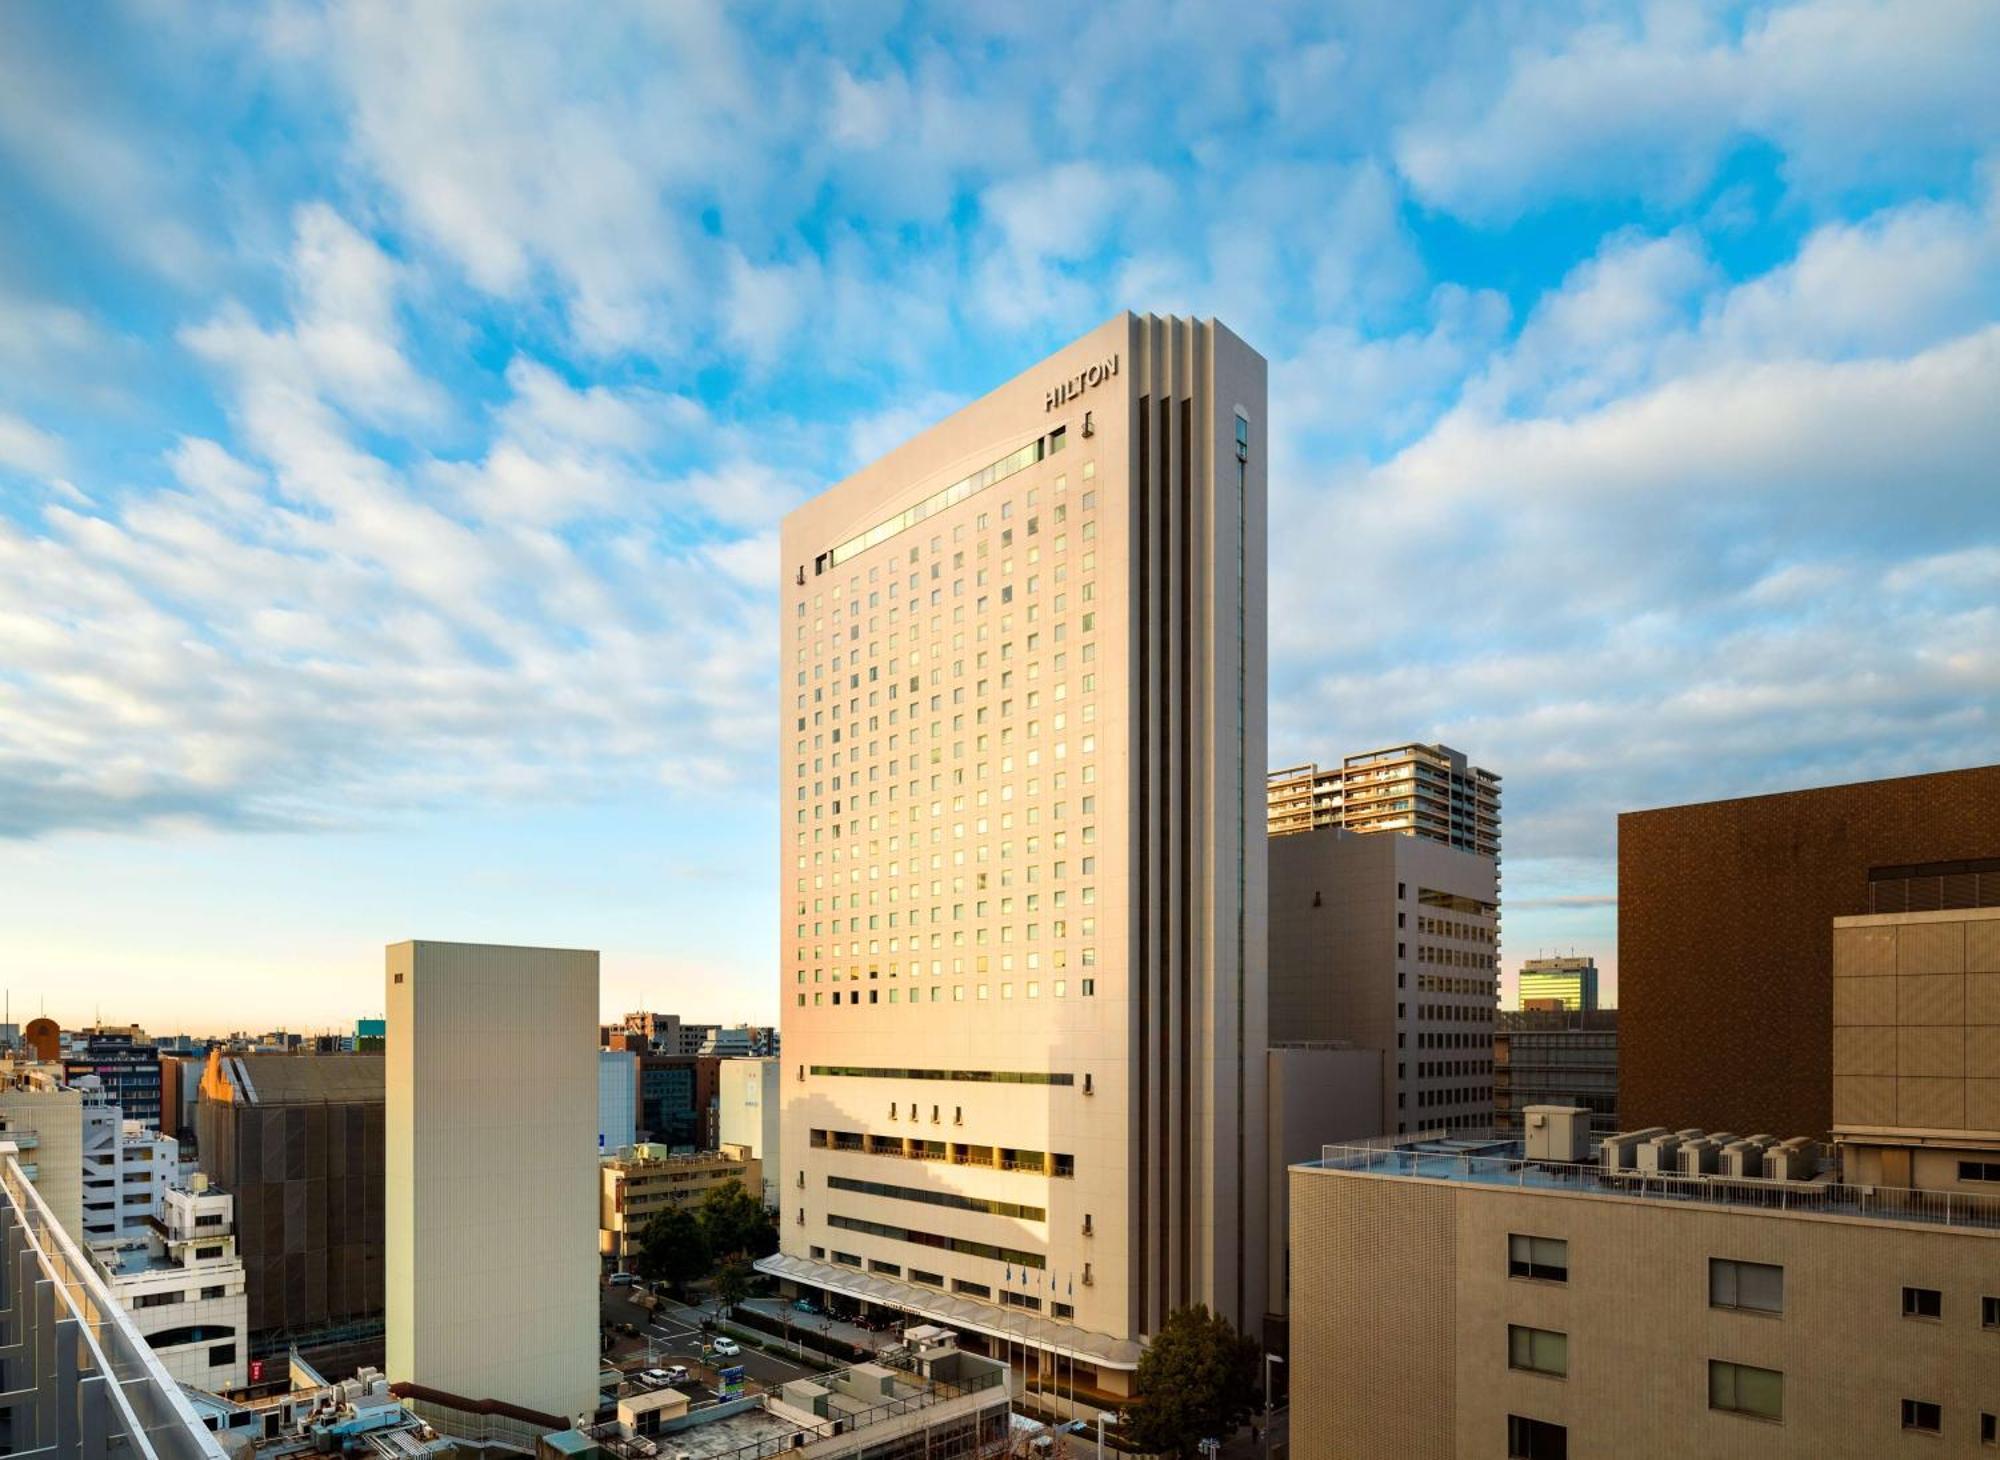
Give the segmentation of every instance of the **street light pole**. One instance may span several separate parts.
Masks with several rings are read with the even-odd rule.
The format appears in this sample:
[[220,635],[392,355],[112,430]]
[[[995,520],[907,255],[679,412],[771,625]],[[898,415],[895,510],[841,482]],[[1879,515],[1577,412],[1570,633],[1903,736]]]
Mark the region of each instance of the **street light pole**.
[[1271,1365],[1275,1362],[1281,1364],[1285,1362],[1284,1357],[1266,1351],[1264,1358],[1264,1422],[1263,1451],[1265,1460],[1269,1460],[1271,1445],[1271,1436],[1273,1405],[1273,1393]]
[[1096,1425],[1096,1460],[1103,1460],[1104,1454],[1104,1427],[1108,1423],[1115,1427],[1119,1422],[1118,1417],[1115,1413],[1100,1411],[1097,1416]]

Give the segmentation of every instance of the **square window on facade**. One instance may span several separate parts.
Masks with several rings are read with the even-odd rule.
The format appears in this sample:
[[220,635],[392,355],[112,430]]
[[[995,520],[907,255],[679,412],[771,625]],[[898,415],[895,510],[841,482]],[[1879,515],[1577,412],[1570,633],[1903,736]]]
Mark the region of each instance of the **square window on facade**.
[[1565,1239],[1532,1236],[1523,1234],[1509,1234],[1509,1275],[1513,1277],[1566,1283],[1568,1275],[1567,1243]]
[[1902,1290],[1902,1313],[1905,1318],[1941,1318],[1941,1290],[1906,1286]]
[[1905,1398],[1902,1402],[1902,1429],[1910,1431],[1935,1434],[1941,1432],[1941,1406],[1936,1403]]
[[1982,1327],[1989,1330],[2000,1329],[2000,1296],[1982,1296],[1981,1303]]
[[1784,1271],[1781,1266],[1728,1259],[1711,1259],[1709,1265],[1709,1304],[1714,1307],[1778,1314],[1783,1312]]
[[2000,1416],[1990,1412],[1982,1412],[1980,1419],[1980,1436],[1982,1444],[1991,1447],[2000,1447]]
[[1711,1360],[1709,1364],[1709,1404],[1711,1409],[1773,1420],[1782,1420],[1783,1394],[1783,1372],[1729,1362]]
[[1518,1325],[1508,1325],[1509,1368],[1561,1377],[1567,1374],[1567,1337],[1564,1333]]
[[1508,1432],[1507,1454],[1510,1460],[1567,1460],[1567,1432],[1565,1426],[1546,1421],[1511,1414],[1507,1416]]

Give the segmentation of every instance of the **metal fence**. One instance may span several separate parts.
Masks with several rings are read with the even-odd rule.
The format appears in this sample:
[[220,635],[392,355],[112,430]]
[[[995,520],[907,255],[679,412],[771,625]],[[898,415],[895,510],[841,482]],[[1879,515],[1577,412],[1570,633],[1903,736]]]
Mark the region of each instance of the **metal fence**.
[[6,1375],[3,1387],[33,1395],[12,1405],[4,1447],[11,1454],[139,1457],[143,1460],[224,1460],[224,1452],[89,1263],[22,1172],[12,1145],[0,1145],[0,1305],[11,1310],[7,1327],[17,1336],[41,1334],[28,1348],[37,1373]]
[[1404,1144],[1353,1143],[1323,1146],[1319,1165],[1327,1169],[1600,1195],[1635,1197],[1739,1209],[1773,1210],[1826,1216],[2000,1230],[2000,1196],[1879,1186],[1862,1186],[1819,1180],[1800,1182],[1603,1169],[1597,1162],[1571,1163],[1524,1160],[1518,1157],[1483,1153],[1475,1148],[1491,1141],[1462,1142],[1473,1149],[1448,1149],[1459,1142],[1436,1141],[1413,1145],[1403,1136]]

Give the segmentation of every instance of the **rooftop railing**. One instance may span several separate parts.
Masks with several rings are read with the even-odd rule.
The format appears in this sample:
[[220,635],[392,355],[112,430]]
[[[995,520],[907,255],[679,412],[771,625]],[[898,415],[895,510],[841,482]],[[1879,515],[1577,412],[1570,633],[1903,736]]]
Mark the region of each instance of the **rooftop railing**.
[[1416,1139],[1392,1137],[1369,1143],[1324,1145],[1318,1168],[1536,1190],[1568,1191],[1586,1195],[1650,1199],[1736,1209],[1753,1209],[1862,1220],[1921,1223],[2000,1231],[2000,1197],[1952,1191],[1857,1185],[1828,1180],[1792,1181],[1621,1170],[1607,1173],[1596,1159],[1574,1163],[1522,1159],[1518,1140],[1505,1135],[1458,1135]]
[[13,1144],[0,1141],[0,1311],[12,1310],[9,1328],[19,1342],[24,1333],[47,1328],[50,1335],[28,1346],[38,1371],[6,1375],[6,1387],[35,1397],[12,1408],[10,1453],[22,1456],[63,1453],[88,1457],[138,1457],[142,1460],[224,1460],[224,1450],[195,1414],[180,1389],[22,1171]]

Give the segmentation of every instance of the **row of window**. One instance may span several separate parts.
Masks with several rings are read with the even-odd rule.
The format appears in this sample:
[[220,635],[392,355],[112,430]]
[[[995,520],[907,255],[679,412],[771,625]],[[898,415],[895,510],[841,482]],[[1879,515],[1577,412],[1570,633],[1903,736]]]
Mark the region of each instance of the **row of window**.
[[[900,989],[892,987],[887,990],[887,997],[884,1001],[879,990],[867,989],[865,1003],[869,1005],[906,1003],[911,1008],[923,1003],[966,1002],[966,985],[949,985],[950,1000],[944,998],[945,986],[929,986],[927,1000],[920,997],[923,989],[911,988],[907,1000],[902,998]],[[1059,999],[1070,997],[1069,979],[1057,979],[1050,982],[1050,996]],[[1076,980],[1078,997],[1095,997],[1095,977]],[[1027,981],[1023,987],[1024,997],[1032,1001],[1042,996],[1041,981]],[[850,1008],[864,1003],[862,990],[845,991],[844,1004]],[[1008,1000],[1014,999],[1015,987],[1010,981],[999,984],[999,999]],[[974,1002],[989,999],[989,985],[974,985]],[[824,1008],[827,994],[816,990],[812,995],[812,1006]],[[831,995],[832,1006],[843,1006],[843,991],[836,990]],[[806,994],[800,991],[796,996],[796,1007],[807,1007]]]
[[1047,1212],[1045,1207],[942,1191],[906,1187],[833,1175],[828,1175],[825,1180],[829,1189],[1037,1222],[1047,1222]]
[[934,1247],[964,1255],[1041,1270],[1047,1266],[1044,1255],[992,1244],[829,1213],[827,1220],[829,1227],[916,1245]]
[[[1783,1375],[1775,1371],[1719,1361],[1709,1362],[1709,1407],[1714,1410],[1776,1421],[1782,1419]],[[1508,1455],[1511,1460],[1567,1460],[1567,1429],[1564,1425],[1510,1413],[1508,1417]],[[1936,1436],[1943,1433],[1943,1410],[1938,1402],[1904,1398],[1900,1402],[1900,1421],[1903,1431]],[[1979,1442],[1986,1447],[2000,1446],[2000,1416],[1992,1412],[1979,1413]]]
[[[813,1065],[808,1069],[813,1076],[952,1081],[958,1082],[1071,1086],[1076,1082],[1073,1073],[1060,1072],[874,1067]],[[799,1078],[804,1078],[808,1066],[799,1066]]]
[[[1425,1109],[1492,1103],[1492,1088],[1487,1086],[1461,1086],[1433,1089],[1424,1089],[1416,1091],[1418,1108]],[[1398,1095],[1399,1109],[1402,1105],[1402,1091]]]
[[[1784,1269],[1781,1265],[1713,1257],[1709,1261],[1709,1302],[1711,1307],[1780,1315],[1784,1312]],[[1569,1270],[1567,1240],[1517,1233],[1509,1235],[1509,1276],[1566,1284]],[[1905,1285],[1901,1290],[1901,1312],[1905,1318],[1942,1320],[1944,1315],[1943,1292],[1934,1288]],[[2000,1331],[2000,1295],[1983,1295],[1980,1300],[1981,1328]]]
[[[994,1166],[999,1169],[1030,1172],[1068,1179],[1075,1175],[1074,1156],[1069,1153],[1050,1153],[1003,1147],[869,1134],[812,1128],[808,1137],[812,1148],[907,1159],[941,1161],[956,1165]],[[942,1124],[942,1106],[930,1106],[931,1123]],[[963,1125],[963,1106],[953,1106],[953,1125]],[[908,1120],[920,1120],[917,1104],[910,1104]],[[891,1105],[890,1120],[898,1119],[897,1106]]]
[[1463,922],[1455,919],[1419,915],[1418,930],[1426,934],[1488,944],[1496,944],[1498,930],[1490,925]]

